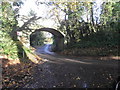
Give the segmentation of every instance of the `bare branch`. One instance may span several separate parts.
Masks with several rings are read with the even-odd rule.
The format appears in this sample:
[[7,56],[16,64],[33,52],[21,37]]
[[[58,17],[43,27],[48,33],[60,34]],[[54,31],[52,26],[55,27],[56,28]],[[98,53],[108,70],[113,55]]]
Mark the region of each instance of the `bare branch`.
[[26,22],[24,22],[24,23],[19,29],[18,27],[18,31],[26,30],[26,28],[29,29],[28,26],[28,25],[41,18],[41,17],[34,16],[31,18]]

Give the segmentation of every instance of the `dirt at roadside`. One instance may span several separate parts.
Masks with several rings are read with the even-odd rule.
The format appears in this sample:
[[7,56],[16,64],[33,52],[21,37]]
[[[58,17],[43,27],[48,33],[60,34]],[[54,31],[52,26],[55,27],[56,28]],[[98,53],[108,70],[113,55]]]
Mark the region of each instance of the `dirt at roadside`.
[[[102,53],[102,51],[101,52],[98,50],[98,51],[95,50],[91,50],[91,49],[90,50],[87,50],[87,49],[86,50],[83,49],[84,50],[74,49],[74,50],[71,49],[71,50],[65,50],[61,52],[57,52],[58,54],[60,54],[60,55],[64,55],[64,56],[76,57],[76,58],[87,59],[89,60],[89,59],[94,59],[94,60],[120,60],[120,56],[119,55],[112,55],[111,53],[110,55],[99,55],[98,53]],[[98,52],[99,51],[99,52]]]
[[32,71],[34,66],[37,66],[33,63],[25,63],[27,64],[23,63],[16,63],[14,59],[13,61],[3,58],[0,58],[2,61],[2,88],[18,88],[24,86],[24,84],[25,84],[31,80],[32,80],[32,73],[33,75]]
[[120,54],[119,55],[119,50],[118,46],[114,47],[108,47],[104,46],[106,47],[85,47],[79,48],[81,47],[67,48],[63,48],[65,49],[61,52],[64,54],[69,55],[82,56],[82,55],[85,56],[119,56]]

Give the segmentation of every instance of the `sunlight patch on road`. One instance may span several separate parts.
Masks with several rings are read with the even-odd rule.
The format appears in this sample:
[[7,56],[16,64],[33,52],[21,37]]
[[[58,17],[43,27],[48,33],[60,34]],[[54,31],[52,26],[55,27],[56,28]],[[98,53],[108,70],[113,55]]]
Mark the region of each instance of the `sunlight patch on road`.
[[64,63],[52,61],[48,61],[51,63],[59,64],[63,64]]
[[41,59],[46,62],[46,61],[50,61],[47,59]]
[[42,59],[42,61],[47,62],[59,64],[64,64],[62,63],[57,61],[56,63],[56,61],[52,61],[47,59]]
[[51,44],[46,44],[46,46],[44,50],[45,52],[51,55],[52,55],[56,54],[54,52],[50,52],[49,49],[49,48]]
[[80,61],[75,60],[71,59],[64,59],[67,61],[79,63],[86,64],[93,64],[91,63]]

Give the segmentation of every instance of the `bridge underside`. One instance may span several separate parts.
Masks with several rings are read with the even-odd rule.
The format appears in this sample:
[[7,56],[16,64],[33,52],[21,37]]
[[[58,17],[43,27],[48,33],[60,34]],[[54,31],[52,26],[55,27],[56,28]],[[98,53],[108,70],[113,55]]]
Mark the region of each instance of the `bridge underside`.
[[55,51],[62,51],[64,48],[64,36],[58,31],[54,29],[50,28],[43,28],[39,29],[36,29],[34,33],[36,33],[42,31],[50,32],[53,36],[54,34],[54,44],[52,46],[52,50]]

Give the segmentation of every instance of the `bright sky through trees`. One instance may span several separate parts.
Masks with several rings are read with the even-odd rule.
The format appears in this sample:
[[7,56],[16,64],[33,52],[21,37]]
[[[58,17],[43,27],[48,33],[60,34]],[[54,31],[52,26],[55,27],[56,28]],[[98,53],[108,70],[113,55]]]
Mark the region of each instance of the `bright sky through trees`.
[[[29,12],[32,10],[35,12],[38,17],[42,17],[44,19],[40,20],[39,21],[40,25],[42,25],[46,27],[51,27],[56,26],[55,18],[54,20],[53,18],[55,17],[52,17],[50,18],[49,10],[53,8],[52,6],[50,7],[44,4],[41,4],[37,6],[36,1],[38,0],[28,0],[24,1],[24,4],[20,10],[19,14],[20,12],[20,15],[23,15],[28,16]],[[63,15],[62,11],[61,13],[60,11],[61,15],[62,17]]]
[[[44,4],[36,5],[40,3],[40,1],[43,2],[43,1],[46,2],[43,0],[25,0],[24,3],[24,4],[20,10],[20,15],[28,15],[31,9],[32,10],[36,13],[36,15],[43,18],[47,18],[48,19],[44,20],[44,23],[42,19],[42,25],[45,26],[50,27],[56,24],[55,20],[47,17],[49,17],[50,16],[49,11],[49,10],[53,8],[54,7],[50,7]],[[101,0],[96,0],[96,4],[97,2],[96,6],[94,6],[95,16],[93,17],[99,17],[101,11],[100,6],[102,2]],[[64,15],[65,15],[62,11],[60,12],[59,12],[61,16],[61,19],[64,19]],[[83,19],[86,21],[85,15],[83,15]],[[100,9],[97,9],[97,12],[95,9],[98,8]]]

